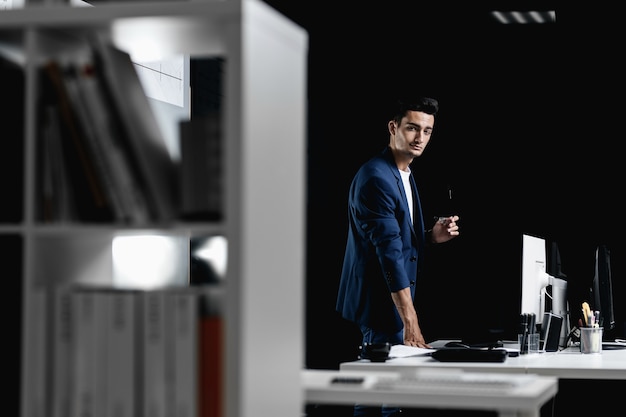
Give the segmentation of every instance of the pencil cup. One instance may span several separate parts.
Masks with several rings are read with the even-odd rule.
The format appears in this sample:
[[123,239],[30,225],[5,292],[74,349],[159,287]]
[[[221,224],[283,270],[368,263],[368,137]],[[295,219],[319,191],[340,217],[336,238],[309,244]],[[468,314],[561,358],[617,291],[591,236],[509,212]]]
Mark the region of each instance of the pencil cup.
[[[538,353],[539,349],[539,333],[530,333],[526,334],[518,334],[518,343],[520,354],[533,353]],[[526,339],[524,342],[524,338]]]
[[597,353],[601,353],[602,347],[603,327],[580,327],[580,349],[581,353],[586,354]]

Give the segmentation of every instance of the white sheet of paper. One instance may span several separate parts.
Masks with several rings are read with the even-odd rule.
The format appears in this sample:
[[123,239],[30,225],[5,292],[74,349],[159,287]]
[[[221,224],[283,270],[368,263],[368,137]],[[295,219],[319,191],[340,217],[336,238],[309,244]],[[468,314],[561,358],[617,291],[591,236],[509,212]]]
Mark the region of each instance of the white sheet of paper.
[[426,354],[431,352],[435,350],[430,348],[422,348],[416,347],[400,344],[396,345],[392,345],[390,350],[389,357],[397,357],[395,358],[413,356]]

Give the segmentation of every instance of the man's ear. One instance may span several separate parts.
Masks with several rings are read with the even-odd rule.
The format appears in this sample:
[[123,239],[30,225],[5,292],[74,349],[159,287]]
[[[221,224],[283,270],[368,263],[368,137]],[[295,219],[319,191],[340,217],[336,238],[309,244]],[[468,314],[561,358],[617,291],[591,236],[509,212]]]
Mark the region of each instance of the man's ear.
[[388,123],[388,130],[390,134],[395,135],[397,127],[395,121],[391,120]]

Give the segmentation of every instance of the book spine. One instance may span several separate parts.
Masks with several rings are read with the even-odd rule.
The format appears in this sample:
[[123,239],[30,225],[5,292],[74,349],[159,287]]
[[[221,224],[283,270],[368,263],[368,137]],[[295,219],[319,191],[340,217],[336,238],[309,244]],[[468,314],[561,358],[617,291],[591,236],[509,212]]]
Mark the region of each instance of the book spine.
[[77,219],[77,213],[75,212],[73,191],[67,169],[67,164],[64,154],[61,135],[61,129],[59,125],[60,119],[57,106],[48,105],[41,109],[43,118],[40,130],[40,138],[41,142],[38,165],[40,169],[38,194],[40,199],[40,208],[39,217],[46,222],[66,222]]
[[143,408],[145,417],[171,417],[170,411],[173,403],[171,373],[172,369],[171,346],[172,339],[169,333],[171,329],[170,322],[172,315],[168,310],[169,302],[166,291],[152,290],[144,293],[143,308],[143,377]]
[[222,311],[222,301],[223,295],[215,288],[211,288],[201,297],[200,312],[199,341],[199,389],[198,393],[199,399],[199,417],[224,417],[224,393],[223,389],[224,383],[224,362],[225,358],[224,351],[224,333]]
[[89,289],[80,289],[72,293],[74,308],[76,313],[75,328],[74,385],[72,411],[74,417],[104,417],[106,410],[106,382],[107,358],[106,353],[107,331],[106,321],[108,305],[108,294],[102,291]]
[[54,303],[53,322],[52,328],[53,334],[53,357],[52,366],[53,370],[52,389],[52,417],[64,417],[71,416],[71,401],[74,382],[72,376],[73,371],[71,358],[74,358],[74,347],[75,343],[74,328],[75,313],[72,298],[73,287],[68,285],[59,285],[54,288],[53,305]]
[[59,63],[55,61],[49,61],[43,67],[44,82],[50,89],[43,89],[50,95],[44,99],[49,100],[58,108],[61,122],[63,148],[68,166],[72,170],[70,175],[75,190],[74,194],[77,211],[83,221],[112,221],[113,213],[98,175],[86,147],[86,139],[73,107],[64,83],[63,72]]
[[91,61],[77,63],[77,81],[86,106],[89,110],[90,118],[93,125],[97,144],[96,151],[99,151],[105,160],[107,174],[112,184],[112,190],[119,199],[124,215],[124,220],[139,224],[145,223],[150,220],[150,212],[144,191],[138,183],[128,161],[129,157],[120,143],[122,137],[121,122],[115,116],[115,112],[110,107],[99,79],[96,75],[96,69]]
[[85,141],[85,151],[94,168],[94,173],[102,187],[104,198],[111,207],[117,221],[124,221],[128,220],[129,215],[113,179],[114,172],[108,161],[110,152],[104,145],[101,136],[103,132],[95,122],[107,114],[98,108],[99,113],[93,113],[90,104],[95,97],[92,92],[82,94],[78,71],[75,63],[69,63],[62,68],[65,88],[74,112],[77,116],[77,121],[80,125]]
[[49,409],[47,383],[49,375],[49,363],[47,354],[49,345],[47,342],[48,338],[46,322],[47,324],[48,295],[46,289],[32,289],[30,297],[32,316],[30,320],[34,325],[29,327],[29,340],[32,342],[26,348],[26,353],[31,360],[27,367],[27,377],[31,384],[32,394],[31,396],[32,400],[25,404],[24,415],[30,417],[47,417],[47,410]]
[[198,417],[198,409],[197,404],[198,398],[198,339],[199,329],[198,292],[182,290],[172,292],[174,311],[174,359],[175,385],[174,396],[176,417]]
[[111,105],[124,130],[124,147],[131,160],[138,179],[145,189],[154,218],[160,221],[169,222],[178,216],[178,203],[174,188],[177,184],[178,168],[172,159],[164,138],[129,54],[115,47],[108,38],[96,36],[93,40],[94,60],[96,69]]
[[[54,288],[53,308],[54,312],[52,362],[53,377],[49,379],[52,406],[44,399],[27,414],[33,417],[186,417],[223,417],[224,342],[221,309],[222,296],[219,290],[209,290],[204,286],[144,291],[85,288],[67,284]],[[46,377],[41,375],[41,392],[45,393]],[[43,356],[47,350],[43,343],[38,345]],[[46,327],[42,319],[41,332]],[[41,307],[45,310],[45,302],[40,302]]]
[[140,329],[138,305],[140,298],[132,291],[119,290],[111,292],[108,298],[107,335],[106,353],[107,357],[107,381],[106,392],[107,396],[106,417],[137,417],[139,413],[139,392],[137,382],[138,362],[140,357],[137,348],[139,342],[138,333]]
[[216,110],[200,118],[189,121],[180,122],[181,166],[180,164],[181,215],[185,218],[195,220],[215,220],[221,218],[222,214],[223,199],[222,186],[223,182],[222,169],[222,146],[220,113]]

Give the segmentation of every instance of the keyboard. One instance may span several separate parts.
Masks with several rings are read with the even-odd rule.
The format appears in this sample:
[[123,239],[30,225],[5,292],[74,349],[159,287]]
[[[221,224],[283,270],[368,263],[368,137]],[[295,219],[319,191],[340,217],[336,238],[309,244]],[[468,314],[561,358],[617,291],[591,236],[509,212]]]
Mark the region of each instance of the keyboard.
[[381,390],[427,392],[435,391],[440,392],[447,391],[474,393],[483,392],[503,393],[533,381],[536,375],[522,374],[509,374],[466,372],[459,370],[448,370],[438,369],[436,370],[420,370],[415,374],[383,377],[379,377],[373,386],[374,389]]

